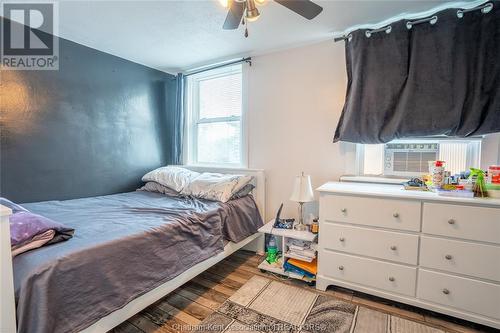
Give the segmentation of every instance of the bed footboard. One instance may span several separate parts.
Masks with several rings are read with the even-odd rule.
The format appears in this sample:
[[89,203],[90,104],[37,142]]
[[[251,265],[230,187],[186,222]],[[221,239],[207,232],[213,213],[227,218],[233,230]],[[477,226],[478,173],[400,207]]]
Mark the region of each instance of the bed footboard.
[[14,291],[13,272],[11,248],[10,235],[10,229],[9,218],[12,213],[12,210],[0,204],[0,276],[0,290],[1,294],[0,301],[0,333],[16,333],[16,327],[15,298]]

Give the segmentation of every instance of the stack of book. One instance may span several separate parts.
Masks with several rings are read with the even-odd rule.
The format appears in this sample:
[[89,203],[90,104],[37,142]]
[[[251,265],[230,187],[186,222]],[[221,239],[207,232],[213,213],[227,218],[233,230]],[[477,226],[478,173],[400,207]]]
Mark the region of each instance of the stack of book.
[[314,280],[316,276],[317,272],[317,261],[315,257],[311,262],[308,262],[292,258],[290,258],[284,263],[283,267],[285,271],[301,276],[308,280]]
[[312,262],[316,256],[316,252],[311,242],[307,242],[293,239],[290,239],[287,244],[288,248],[286,255],[289,257],[297,259],[308,262]]

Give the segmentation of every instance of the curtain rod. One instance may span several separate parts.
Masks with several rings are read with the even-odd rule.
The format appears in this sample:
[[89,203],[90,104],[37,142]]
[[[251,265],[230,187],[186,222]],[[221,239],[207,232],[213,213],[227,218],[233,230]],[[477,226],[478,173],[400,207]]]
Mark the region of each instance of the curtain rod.
[[222,63],[196,70],[184,74],[184,76],[188,76],[200,73],[207,71],[224,67],[228,66],[245,62],[249,64],[251,67],[252,62],[251,61],[251,57],[246,57],[241,59]]
[[[493,7],[493,2],[490,0],[476,0],[476,1],[445,4],[424,12],[409,14],[405,14],[399,15],[375,24],[356,25],[341,32],[334,33],[334,42],[338,42],[344,40],[351,40],[353,31],[364,29],[368,29],[370,35],[373,33],[383,31],[389,34],[391,30],[387,31],[391,24],[401,20],[407,20],[407,28],[410,29],[412,25],[428,21],[433,25],[437,20],[437,16],[434,15],[442,10],[451,9],[457,9],[457,17],[462,18],[464,13],[471,12],[471,11],[480,10],[485,14],[491,11]],[[368,33],[366,37],[370,37]]]

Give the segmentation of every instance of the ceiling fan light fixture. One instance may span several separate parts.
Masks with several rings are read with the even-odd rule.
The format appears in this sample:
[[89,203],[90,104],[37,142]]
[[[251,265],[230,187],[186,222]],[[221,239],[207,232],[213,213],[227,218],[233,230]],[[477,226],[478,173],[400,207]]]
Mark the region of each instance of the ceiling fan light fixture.
[[[223,26],[223,30],[237,30],[241,25],[245,25],[245,37],[249,36],[246,23],[256,21],[260,16],[259,10],[257,9],[257,5],[266,5],[271,0],[218,0],[222,6],[227,7],[227,14]],[[311,0],[275,0],[273,1],[284,7],[309,20],[313,19],[323,11],[323,8]]]
[[259,10],[257,8],[255,4],[254,0],[247,0],[247,3],[245,17],[248,22],[253,22],[257,20],[260,16]]

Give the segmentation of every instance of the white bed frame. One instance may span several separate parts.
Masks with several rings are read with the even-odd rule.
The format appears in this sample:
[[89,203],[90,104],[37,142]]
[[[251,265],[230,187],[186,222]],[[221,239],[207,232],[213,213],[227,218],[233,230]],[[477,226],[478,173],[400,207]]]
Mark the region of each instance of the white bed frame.
[[[257,233],[238,243],[229,242],[224,248],[223,252],[192,267],[173,279],[135,299],[123,307],[102,318],[81,332],[89,333],[106,332],[110,330],[179,287],[193,278],[211,267],[236,251],[242,248],[258,252],[262,252],[264,248],[264,238]],[[16,316],[11,249],[9,217],[13,212],[8,208],[0,205],[0,289],[1,293],[0,308],[0,333],[16,333]],[[266,182],[264,170],[204,167],[200,166],[193,167],[189,166],[188,169],[195,171],[240,174],[245,174],[254,176],[256,184],[253,194],[262,217],[264,218],[265,206]]]

